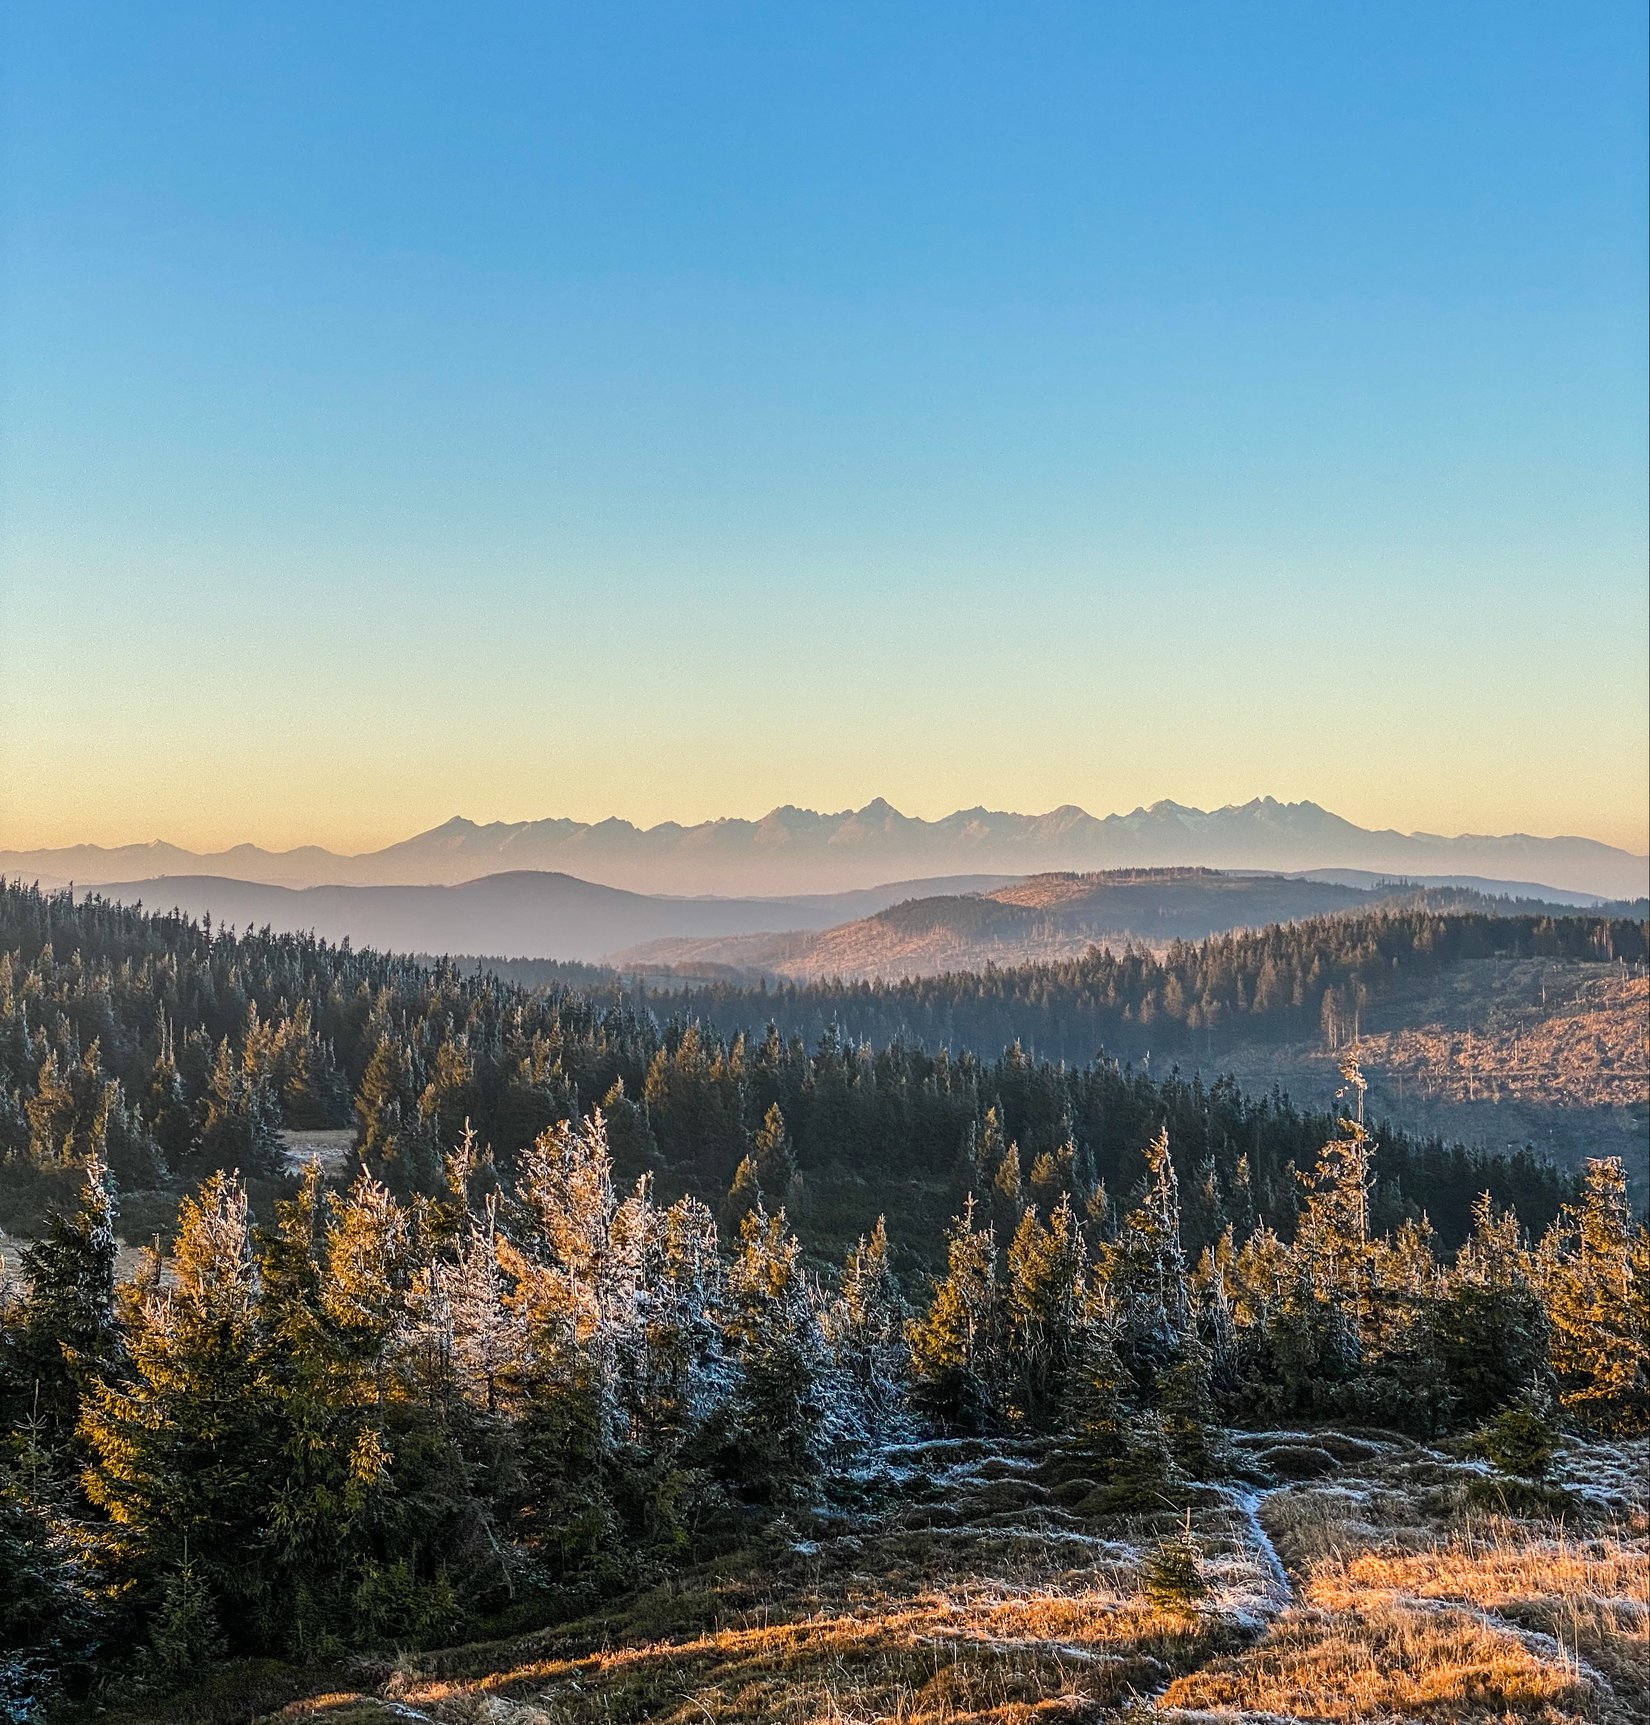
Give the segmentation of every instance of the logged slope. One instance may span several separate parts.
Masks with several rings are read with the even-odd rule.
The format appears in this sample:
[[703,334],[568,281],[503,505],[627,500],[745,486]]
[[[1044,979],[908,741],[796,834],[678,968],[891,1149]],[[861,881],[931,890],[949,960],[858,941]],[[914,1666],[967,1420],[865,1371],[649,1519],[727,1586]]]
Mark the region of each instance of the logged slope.
[[452,884],[499,871],[557,871],[628,890],[685,893],[834,892],[887,881],[967,872],[1019,875],[1048,871],[1180,866],[1296,871],[1324,868],[1546,882],[1557,888],[1609,897],[1637,897],[1650,879],[1650,859],[1584,838],[1413,834],[1363,829],[1311,802],[1284,804],[1262,798],[1208,812],[1168,802],[1099,818],[1071,805],[1038,816],[970,808],[931,822],[906,816],[879,798],[860,809],[827,814],[785,806],[757,820],[728,819],[642,828],[614,818],[591,824],[562,819],[480,825],[461,818],[376,852],[343,857],[313,848],[269,853],[249,845],[202,857],[165,845],[0,852],[0,873],[51,883],[92,884],[185,873],[287,884]]
[[[1650,1176],[1650,999],[1644,974],[1647,933],[1642,903],[1633,918],[1534,914],[1488,916],[1432,906],[1349,914],[1229,934],[1151,955],[1100,948],[1054,963],[870,983],[846,977],[771,987],[759,1005],[787,1033],[814,1040],[835,1025],[848,1037],[905,1038],[928,1047],[1001,1047],[1017,1040],[1044,1057],[1082,1062],[1097,1050],[1155,1072],[1229,1073],[1252,1092],[1320,1096],[1336,1089],[1338,1060],[1348,1043],[1359,1038],[1375,1111],[1408,1129],[1486,1148],[1533,1143],[1570,1167],[1589,1156],[1620,1155],[1641,1192]],[[721,982],[679,978],[655,983],[654,1009],[743,1025],[756,1015],[750,996]]]
[[[1619,965],[1504,957],[1472,960],[1435,975],[1415,975],[1370,998],[1363,1011],[1358,1044],[1374,1110],[1411,1131],[1481,1145],[1533,1144],[1567,1166],[1605,1155],[1622,1158],[1642,1202],[1650,1167],[1650,978]],[[1263,1091],[1275,1083],[1296,1094],[1311,1095],[1332,1084],[1340,1051],[1323,1036],[1266,1043],[1239,1035],[1210,1039],[1211,1057],[1246,1086]]]

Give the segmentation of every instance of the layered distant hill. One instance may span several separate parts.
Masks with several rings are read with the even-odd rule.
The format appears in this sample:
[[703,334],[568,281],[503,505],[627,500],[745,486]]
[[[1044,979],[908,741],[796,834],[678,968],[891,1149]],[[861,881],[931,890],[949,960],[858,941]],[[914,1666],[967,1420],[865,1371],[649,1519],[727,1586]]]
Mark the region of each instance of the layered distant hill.
[[164,844],[0,852],[0,874],[51,883],[95,884],[189,874],[281,885],[449,885],[503,872],[548,871],[634,892],[683,894],[811,894],[870,888],[889,881],[967,874],[1017,876],[1058,871],[1181,866],[1297,872],[1333,869],[1408,876],[1473,875],[1499,882],[1531,882],[1614,900],[1642,896],[1650,883],[1650,859],[1580,837],[1441,835],[1365,830],[1311,802],[1284,804],[1267,797],[1206,812],[1169,802],[1099,818],[1071,805],[1037,816],[969,808],[932,822],[905,816],[879,798],[861,809],[825,814],[785,805],[758,820],[724,819],[688,826],[670,822],[644,829],[614,818],[592,824],[563,819],[479,825],[461,818],[378,851],[345,857],[314,847],[272,853],[248,844],[205,856]]
[[1366,907],[1377,894],[1346,885],[1266,875],[1230,875],[1201,870],[1146,870],[1093,874],[1035,875],[982,893],[933,893],[899,902],[858,920],[810,934],[796,932],[656,940],[613,955],[619,967],[671,967],[681,970],[741,970],[797,979],[829,976],[895,978],[1074,957],[1094,942],[1164,941]]
[[617,968],[659,969],[691,974],[743,973],[795,980],[835,977],[890,980],[1070,959],[1098,944],[1119,948],[1132,942],[1160,950],[1175,939],[1194,941],[1209,935],[1326,915],[1422,904],[1433,911],[1561,912],[1570,907],[1548,900],[1487,894],[1470,886],[1432,881],[1356,884],[1306,877],[1164,869],[1032,876],[982,893],[937,893],[892,904],[859,920],[815,932],[757,933],[658,939],[609,956]]
[[595,961],[638,944],[683,937],[724,938],[752,931],[817,930],[868,916],[923,889],[968,895],[1002,885],[1001,877],[967,876],[932,882],[899,882],[864,891],[785,898],[675,898],[637,894],[550,872],[514,871],[451,886],[321,886],[302,889],[208,876],[175,876],[99,885],[102,895],[162,912],[175,909],[239,928],[313,933],[325,939],[386,950]]
[[557,873],[515,870],[452,886],[328,886],[299,889],[196,875],[103,885],[99,893],[158,911],[174,909],[243,929],[266,927],[391,950],[611,963],[621,968],[707,975],[734,972],[794,977],[897,977],[1074,956],[1093,943],[1154,943],[1412,900],[1418,889],[1438,908],[1506,908],[1512,901],[1422,883],[1361,885],[1296,877],[1192,870],[1141,870],[1085,875],[1043,875],[1008,881],[992,876],[950,877],[837,894],[765,898],[691,898],[631,893]]

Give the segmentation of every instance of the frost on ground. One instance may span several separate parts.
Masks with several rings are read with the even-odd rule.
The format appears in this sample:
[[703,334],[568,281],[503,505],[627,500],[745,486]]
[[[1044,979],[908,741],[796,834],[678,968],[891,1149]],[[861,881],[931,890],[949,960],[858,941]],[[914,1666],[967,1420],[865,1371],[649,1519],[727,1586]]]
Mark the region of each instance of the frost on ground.
[[[1233,1435],[1239,1477],[1194,1488],[1189,1506],[1131,1515],[1094,1514],[1084,1463],[1038,1445],[961,1441],[895,1445],[851,1478],[852,1502],[826,1514],[792,1517],[750,1550],[619,1602],[601,1616],[505,1642],[410,1658],[375,1690],[287,1708],[288,1725],[387,1725],[392,1717],[455,1725],[599,1725],[901,1720],[907,1725],[1015,1725],[1059,1721],[1312,1720],[1624,1724],[1650,1717],[1650,1580],[1644,1498],[1645,1446],[1571,1446],[1559,1460],[1559,1481],[1579,1506],[1565,1524],[1484,1516],[1470,1505],[1467,1482],[1483,1476],[1469,1458],[1372,1432],[1295,1431]],[[1158,1541],[1188,1527],[1198,1545],[1204,1597],[1184,1608],[1153,1604],[1143,1589],[1143,1564]]]

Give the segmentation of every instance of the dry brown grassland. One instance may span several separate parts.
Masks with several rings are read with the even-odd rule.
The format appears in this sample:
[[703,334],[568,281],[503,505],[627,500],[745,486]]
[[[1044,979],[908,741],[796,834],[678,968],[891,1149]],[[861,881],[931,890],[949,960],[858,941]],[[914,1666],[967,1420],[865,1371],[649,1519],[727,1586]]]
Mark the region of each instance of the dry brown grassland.
[[[999,1725],[1108,1720],[1179,1725],[1222,1720],[1627,1722],[1650,1719],[1650,1550],[1644,1507],[1645,1446],[1570,1448],[1560,1474],[1573,1506],[1562,1522],[1486,1518],[1467,1507],[1477,1464],[1381,1433],[1241,1435],[1243,1481],[1194,1491],[1189,1524],[1201,1547],[1206,1596],[1186,1609],[1154,1606],[1142,1591],[1142,1557],[1183,1524],[1184,1511],[1102,1516],[1080,1463],[1024,1445],[957,1442],[895,1449],[866,1480],[858,1512],[778,1527],[760,1546],[622,1602],[608,1614],[504,1642],[407,1657],[362,1686],[294,1703],[267,1718],[289,1725],[623,1725],[655,1719],[668,1725],[899,1721],[904,1725]],[[1334,1469],[1311,1482],[1280,1483],[1309,1448]]]

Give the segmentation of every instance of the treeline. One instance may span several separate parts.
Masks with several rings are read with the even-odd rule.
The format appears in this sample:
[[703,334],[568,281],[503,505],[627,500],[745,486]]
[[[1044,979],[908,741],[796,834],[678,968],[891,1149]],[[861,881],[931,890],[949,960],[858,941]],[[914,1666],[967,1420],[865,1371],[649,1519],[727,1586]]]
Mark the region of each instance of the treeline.
[[[1558,1418],[1587,1430],[1634,1433],[1650,1425],[1650,1238],[1631,1222],[1618,1164],[1601,1162],[1537,1244],[1484,1196],[1453,1259],[1419,1221],[1380,1235],[1369,1224],[1377,1147],[1352,1118],[1309,1167],[1292,1242],[1263,1225],[1231,1226],[1192,1260],[1180,1187],[1163,1133],[1147,1141],[1144,1185],[1125,1213],[1060,1192],[1046,1211],[1006,1176],[1008,1148],[979,1143],[975,1186],[950,1233],[945,1269],[916,1308],[906,1303],[879,1226],[826,1284],[809,1274],[784,1216],[752,1201],[729,1238],[702,1203],[617,1185],[602,1120],[596,1115],[540,1134],[500,1189],[465,1136],[444,1161],[439,1191],[400,1198],[368,1174],[330,1191],[314,1167],[260,1229],[236,1177],[214,1173],[184,1205],[175,1245],[116,1287],[114,1197],[102,1162],[83,1162],[79,1198],[28,1251],[0,1309],[0,1694],[16,1719],[61,1692],[166,1693],[224,1655],[274,1655],[307,1662],[523,1629],[732,1546],[795,1503],[856,1513],[867,1452],[926,1430],[1046,1435],[1092,1483],[1092,1512],[1162,1510],[1225,1469],[1224,1422],[1348,1414],[1427,1434],[1510,1420],[1532,1471]],[[772,1111],[760,1156],[784,1165],[783,1122]]]
[[1322,1036],[1332,1048],[1350,1041],[1367,1002],[1408,978],[1474,959],[1527,958],[1644,964],[1650,947],[1650,925],[1641,919],[1594,915],[1485,915],[1404,909],[1322,917],[1173,944],[1161,958],[1143,949],[1094,947],[1079,959],[885,982],[826,981],[804,984],[647,984],[646,997],[657,1011],[735,1025],[764,1012],[786,1032],[812,1039],[832,1025],[877,1043],[904,1037],[928,1047],[997,1047],[1018,1040],[1048,1059],[1083,1062],[1103,1051],[1135,1058],[1147,1050],[1156,1059],[1196,1055],[1225,1039],[1289,1040]]
[[[833,1018],[812,1038],[778,1028],[783,997],[738,996],[751,1021],[717,1030],[694,1016],[701,1006],[731,1015],[733,998],[679,1000],[668,1017],[622,992],[512,986],[489,974],[263,932],[232,935],[181,917],[0,885],[0,1222],[25,1234],[72,1191],[87,1160],[107,1163],[138,1239],[168,1220],[143,1194],[183,1191],[216,1170],[237,1169],[263,1215],[287,1178],[283,1127],[352,1127],[358,1160],[400,1198],[437,1195],[450,1148],[472,1130],[482,1159],[508,1185],[517,1159],[545,1129],[601,1107],[622,1179],[653,1171],[662,1189],[723,1207],[775,1106],[785,1119],[789,1172],[765,1201],[789,1204],[808,1238],[840,1248],[883,1209],[910,1224],[919,1261],[938,1251],[937,1227],[973,1179],[980,1145],[1001,1142],[1046,1210],[1054,1181],[1079,1205],[1099,1189],[1126,1203],[1143,1175],[1139,1146],[1166,1124],[1181,1176],[1198,1198],[1187,1214],[1190,1250],[1212,1243],[1226,1223],[1263,1222],[1290,1238],[1298,1204],[1298,1173],[1334,1129],[1332,1114],[1214,1084],[1127,1070],[1102,1060],[1067,1066],[1027,1055],[1015,1041],[995,1060],[902,1036],[849,1038]],[[1489,1157],[1381,1128],[1375,1223],[1384,1228],[1425,1213],[1451,1248],[1466,1236],[1475,1195],[1484,1190],[1543,1230],[1567,1195],[1567,1179],[1531,1153]],[[1284,951],[1306,952],[1298,930],[1278,930]],[[1095,960],[1132,975],[1149,960]],[[991,972],[971,981],[984,994],[1005,985]]]

